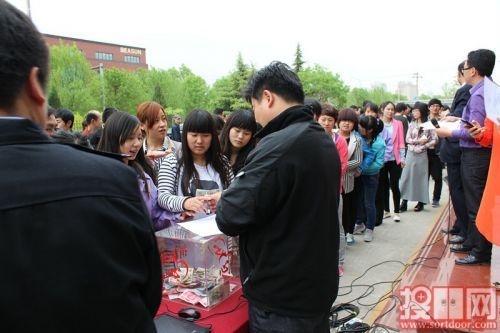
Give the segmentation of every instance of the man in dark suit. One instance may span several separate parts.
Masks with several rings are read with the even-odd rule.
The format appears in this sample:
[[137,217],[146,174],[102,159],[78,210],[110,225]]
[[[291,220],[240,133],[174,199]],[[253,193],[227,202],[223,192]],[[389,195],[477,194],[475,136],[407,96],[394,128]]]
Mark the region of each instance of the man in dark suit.
[[44,132],[47,115],[47,102],[46,91],[49,55],[45,42],[28,17],[4,0],[0,0],[0,174],[0,268],[0,307],[2,311],[1,332],[155,332],[153,320],[161,298],[161,275],[159,257],[153,230],[138,189],[136,173],[122,162],[64,145],[53,143]]
[[181,130],[180,129],[181,117],[178,115],[174,115],[173,120],[173,122],[171,134],[171,139],[178,142],[182,142]]
[[[468,224],[468,219],[461,174],[461,151],[458,138],[449,137],[442,140],[440,156],[442,162],[446,163],[447,169],[449,190],[456,217],[454,225],[449,229],[445,229],[444,231],[453,235],[448,239],[451,244],[458,244],[464,242],[467,236]],[[457,74],[457,79],[461,86],[456,92],[452,103],[450,113],[447,115],[462,118],[462,112],[470,97],[469,90],[473,87],[465,82],[463,72],[465,60],[458,65]]]

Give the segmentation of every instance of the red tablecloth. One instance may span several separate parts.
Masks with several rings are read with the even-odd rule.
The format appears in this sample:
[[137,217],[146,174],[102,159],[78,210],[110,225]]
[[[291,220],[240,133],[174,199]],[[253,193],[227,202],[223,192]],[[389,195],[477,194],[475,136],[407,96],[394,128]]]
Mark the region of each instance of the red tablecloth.
[[195,308],[201,313],[201,318],[194,322],[201,326],[209,327],[211,325],[212,333],[248,333],[248,304],[246,300],[242,295],[242,288],[238,287],[229,297],[209,310],[202,307],[195,306],[185,303],[171,301],[167,299],[163,299],[156,315],[168,314],[176,316],[178,311],[183,308],[191,307]]

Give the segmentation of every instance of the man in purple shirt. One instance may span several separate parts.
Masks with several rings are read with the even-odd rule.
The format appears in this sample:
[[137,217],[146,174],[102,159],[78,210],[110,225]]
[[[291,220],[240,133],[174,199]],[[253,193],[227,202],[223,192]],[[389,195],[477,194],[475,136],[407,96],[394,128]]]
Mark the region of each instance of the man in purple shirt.
[[[442,128],[435,129],[439,137],[457,137],[462,151],[461,162],[461,172],[469,223],[467,239],[464,243],[455,245],[451,248],[451,252],[468,253],[464,258],[457,259],[454,263],[462,265],[475,265],[490,262],[492,245],[478,230],[476,226],[476,216],[479,208],[487,177],[491,153],[491,147],[485,148],[476,143],[469,133],[467,123],[462,123],[459,129],[453,130]],[[463,111],[462,119],[470,123],[474,120],[483,127],[486,116],[484,101],[484,78],[491,76],[495,63],[495,54],[491,50],[481,49],[469,52],[463,69],[464,81],[472,86],[470,92],[471,96]],[[448,120],[459,120],[453,117]]]

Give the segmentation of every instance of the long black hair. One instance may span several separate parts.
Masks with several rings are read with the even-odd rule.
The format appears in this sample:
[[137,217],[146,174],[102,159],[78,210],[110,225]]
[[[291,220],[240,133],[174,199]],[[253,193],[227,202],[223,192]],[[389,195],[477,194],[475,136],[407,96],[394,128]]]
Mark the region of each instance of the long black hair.
[[235,127],[246,130],[251,132],[251,139],[245,146],[241,148],[237,155],[236,161],[232,167],[234,175],[242,168],[249,153],[256,145],[256,140],[254,136],[257,129],[256,119],[252,111],[243,109],[232,113],[227,120],[222,131],[220,138],[222,152],[231,162],[232,146],[229,136],[230,130]]
[[207,110],[193,109],[187,116],[183,124],[182,141],[182,156],[178,159],[177,178],[178,180],[182,166],[183,170],[180,182],[182,192],[186,195],[189,193],[190,181],[192,178],[196,188],[200,187],[199,179],[199,175],[195,167],[192,155],[187,142],[187,136],[189,132],[200,133],[208,133],[212,135],[211,143],[209,148],[205,153],[205,162],[207,166],[211,165],[215,171],[219,174],[223,188],[226,189],[230,183],[230,176],[229,171],[224,162],[216,130],[214,121],[211,114]]
[[[120,146],[140,127],[141,123],[136,117],[121,111],[117,111],[110,116],[106,121],[106,125],[103,130],[101,139],[97,148],[97,150],[120,154]],[[145,180],[144,173],[147,173],[152,179],[156,186],[157,184],[157,176],[152,164],[145,156],[142,143],[135,160],[129,161],[129,165],[134,168],[140,177]]]

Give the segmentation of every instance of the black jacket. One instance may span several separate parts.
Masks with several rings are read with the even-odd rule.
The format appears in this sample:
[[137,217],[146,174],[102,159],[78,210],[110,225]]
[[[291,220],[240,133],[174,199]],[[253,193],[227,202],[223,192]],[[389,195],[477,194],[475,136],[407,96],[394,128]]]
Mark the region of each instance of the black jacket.
[[319,124],[312,121],[312,111],[302,106],[295,106],[283,112],[258,133],[262,139],[254,150],[248,156],[246,164],[228,189],[222,196],[218,206],[216,219],[219,227],[226,235],[240,235],[241,277],[245,294],[250,302],[261,308],[288,316],[310,316],[326,313],[336,298],[338,289],[339,222],[337,213],[340,182],[340,159],[332,138],[327,135]]
[[0,309],[1,313],[0,332],[155,332],[152,318],[156,313],[161,297],[161,271],[154,233],[138,189],[137,176],[133,170],[120,162],[60,144],[55,144],[31,121],[24,119],[0,119],[0,234]]
[[[440,155],[440,159],[445,163],[460,163],[461,156],[461,152],[459,144],[459,139],[451,137],[442,140]],[[469,91],[473,86],[465,84],[457,90],[452,103],[451,108],[450,106],[451,111],[449,115],[461,118],[463,110],[467,103],[470,97],[470,93]]]

